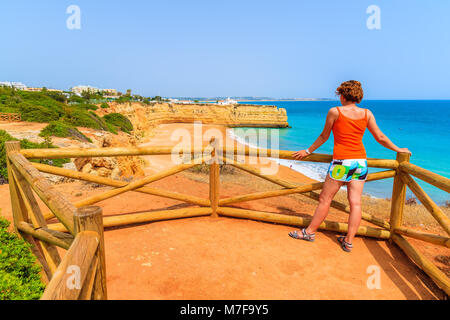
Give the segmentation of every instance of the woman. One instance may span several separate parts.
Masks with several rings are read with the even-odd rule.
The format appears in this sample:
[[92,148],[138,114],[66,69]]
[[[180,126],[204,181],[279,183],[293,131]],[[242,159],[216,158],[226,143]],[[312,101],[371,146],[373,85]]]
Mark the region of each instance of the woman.
[[365,181],[368,173],[366,155],[362,140],[365,129],[368,128],[378,143],[393,151],[411,153],[407,148],[399,148],[384,135],[378,127],[374,116],[370,110],[358,107],[355,103],[360,103],[363,97],[363,90],[359,81],[351,80],[342,83],[336,90],[336,94],[340,96],[341,107],[330,108],[323,131],[314,143],[307,149],[293,153],[293,157],[299,161],[314,151],[327,141],[332,130],[334,137],[334,146],[333,159],[329,167],[328,171],[314,216],[309,226],[298,231],[289,232],[290,236],[296,239],[314,241],[316,231],[327,216],[332,199],[343,184],[347,184],[347,191],[350,210],[347,235],[339,237],[338,240],[343,250],[347,252],[351,252],[353,239],[359,227],[361,219],[361,198]]

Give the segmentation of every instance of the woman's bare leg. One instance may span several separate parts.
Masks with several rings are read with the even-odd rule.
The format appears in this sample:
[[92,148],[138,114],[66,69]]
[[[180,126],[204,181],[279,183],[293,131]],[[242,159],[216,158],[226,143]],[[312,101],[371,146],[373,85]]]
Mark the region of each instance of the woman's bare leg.
[[343,182],[337,181],[329,177],[328,173],[322,190],[319,199],[319,203],[316,209],[310,225],[306,229],[307,234],[315,233],[319,226],[325,219],[328,214],[330,205],[335,195],[343,184]]
[[350,213],[348,223],[349,227],[348,228],[348,232],[345,241],[349,243],[353,243],[352,242],[361,222],[361,198],[365,181],[361,180],[353,180],[348,183],[347,187],[348,199],[350,206]]

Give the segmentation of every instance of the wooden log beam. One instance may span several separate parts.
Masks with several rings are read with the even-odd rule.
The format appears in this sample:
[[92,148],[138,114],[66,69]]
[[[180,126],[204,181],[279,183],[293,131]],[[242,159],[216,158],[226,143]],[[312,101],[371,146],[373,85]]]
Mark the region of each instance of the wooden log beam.
[[[208,148],[191,148],[190,150],[174,149],[173,147],[161,146],[156,146],[152,147],[128,147],[106,148],[70,148],[48,149],[29,149],[21,150],[21,152],[26,158],[41,159],[71,158],[78,157],[100,157],[123,156],[156,155],[167,155],[175,152],[178,153],[204,154],[208,154]],[[296,151],[282,150],[276,150],[235,146],[232,148],[222,146],[220,155],[242,155],[264,157],[269,157],[294,160],[292,154]],[[368,158],[368,166],[371,167],[395,169],[399,166],[396,160]],[[302,159],[302,161],[319,162],[330,162],[332,159],[332,155],[324,154],[318,154],[314,153]]]
[[21,233],[18,227],[21,222],[29,222],[28,209],[22,196],[14,174],[14,165],[9,158],[9,155],[20,150],[20,141],[7,141],[5,143],[6,159],[8,174],[10,197],[13,216],[13,223],[14,229],[17,235],[27,241],[31,246],[31,250],[36,257],[42,269],[41,273],[41,280],[46,284],[51,278],[53,273],[46,259],[41,250],[41,246],[39,244],[33,237],[25,233]]
[[431,214],[447,233],[450,235],[450,219],[442,210],[426,193],[410,175],[405,173],[400,174],[402,180],[403,180],[414,194],[424,206]]
[[247,172],[261,178],[278,185],[282,186],[286,188],[295,188],[299,186],[299,185],[287,182],[287,181],[280,179],[273,175],[267,175],[261,174],[261,170],[252,166],[240,163],[228,157],[222,157],[222,159],[223,163],[231,165],[239,169]]
[[400,170],[401,170],[414,176],[430,184],[439,188],[440,189],[450,193],[450,179],[437,174],[433,172],[422,168],[411,163],[403,163],[399,165]]
[[[283,150],[266,149],[258,148],[252,148],[248,146],[238,146],[230,147],[224,146],[220,155],[225,156],[229,158],[232,155],[241,155],[259,157],[266,157],[284,159],[295,160],[292,155],[295,151]],[[398,166],[398,161],[389,159],[384,159],[368,158],[367,161],[369,167],[373,167],[391,169],[396,169]],[[332,161],[332,155],[324,154],[313,153],[300,160],[302,161],[313,162],[317,162],[328,163]]]
[[219,206],[223,206],[229,204],[255,200],[287,195],[298,193],[302,193],[320,189],[324,186],[322,182],[319,182],[305,185],[291,189],[285,189],[269,191],[259,192],[227,198],[219,200]]
[[[13,168],[12,173],[20,194],[32,223],[35,228],[39,228],[46,227],[47,225],[39,206],[34,196],[30,187],[25,180],[22,175],[18,172],[16,168]],[[39,244],[43,255],[53,275],[56,270],[61,260],[61,259],[56,247],[52,244],[40,240]]]
[[[211,155],[212,157],[211,162],[209,168],[209,198],[211,206],[212,214],[211,212],[212,217],[216,218],[218,217],[217,212],[218,205],[219,201],[220,179],[220,167],[218,161],[219,158],[216,154],[216,149],[214,148]],[[210,145],[216,145],[215,139],[210,140]]]
[[403,235],[430,243],[450,248],[450,238],[437,235],[433,234],[426,233],[419,231],[410,229],[403,227],[398,227],[394,229],[395,233]]
[[[229,164],[237,168],[259,177],[275,184],[291,189],[299,187],[300,185],[288,182],[284,180],[278,178],[274,176],[265,175],[261,174],[260,170],[251,166],[243,164],[238,163],[231,159],[226,157],[222,157],[224,163]],[[391,225],[386,221],[380,218],[371,215],[365,212],[362,212],[362,219],[389,230]],[[350,206],[332,199],[330,206],[346,213],[350,213]],[[317,201],[319,200],[319,194],[315,192],[311,191],[311,192],[304,193],[301,195],[308,197]]]
[[31,165],[31,163],[18,152],[11,152],[8,156],[11,161],[32,188],[53,213],[66,227],[73,235],[74,230],[73,219],[73,215],[77,208],[71,203],[60,193],[40,174],[38,170]]
[[155,155],[169,155],[175,153],[180,154],[178,153],[204,154],[206,155],[209,149],[205,148],[200,148],[178,149],[171,146],[152,146],[150,147],[124,147],[102,148],[72,148],[38,149],[25,149],[20,151],[25,158],[38,159],[76,158],[81,157],[103,157],[126,156]]
[[[95,257],[95,263],[92,264],[90,273],[88,273],[89,283],[87,284],[88,288],[82,291],[84,299],[103,300],[107,300],[106,271],[105,246],[104,245],[104,232],[102,214],[102,209],[97,206],[89,206],[87,207],[83,207],[78,209],[74,216],[75,232],[78,234],[84,231],[92,231],[98,234],[98,248]],[[89,292],[92,292],[92,296],[88,297]]]
[[78,234],[75,238],[72,245],[62,260],[51,280],[47,286],[41,299],[42,300],[77,300],[81,292],[82,287],[89,272],[99,244],[99,237],[97,233],[92,231],[85,231]]
[[9,154],[16,152],[20,150],[20,141],[6,141],[5,144],[5,150],[7,154],[6,160],[8,176],[8,181],[10,193],[12,212],[15,232],[20,236],[17,227],[20,222],[24,221],[28,221],[28,216],[27,209],[24,203],[21,198],[20,192],[16,184],[13,172],[14,165],[9,158]]
[[67,250],[69,249],[73,241],[74,237],[66,233],[60,232],[46,228],[36,228],[31,224],[23,221],[19,223],[18,228],[21,231],[32,236],[37,239],[57,246]]
[[414,263],[426,273],[430,276],[430,277],[441,289],[445,291],[447,295],[450,295],[450,279],[438,268],[422,254],[415,248],[402,236],[398,234],[393,234],[392,239],[406,254]]
[[184,170],[191,168],[200,164],[211,158],[209,156],[202,158],[201,162],[194,160],[189,163],[183,163],[162,171],[158,173],[144,178],[140,180],[129,183],[122,187],[107,191],[103,193],[99,194],[93,196],[78,202],[74,205],[77,207],[87,206],[110,198],[116,196],[125,192],[134,190],[139,188],[147,184],[164,178],[168,176],[173,175]]
[[96,277],[97,271],[99,267],[99,262],[100,260],[97,254],[94,257],[87,275],[83,286],[79,295],[78,300],[92,300],[93,294],[94,296],[96,281]]
[[[299,186],[295,188],[261,192],[238,196],[222,199],[219,202],[219,206],[229,205],[228,204],[267,198],[287,195],[291,194],[300,193],[310,192],[316,190],[322,189],[324,183],[322,182],[315,183]],[[395,176],[395,171],[391,170],[386,170],[388,171],[383,171],[369,174],[366,181],[371,181],[383,179],[388,178]]]
[[[294,226],[307,227],[310,223],[312,218],[306,218],[281,214],[272,213],[229,207],[219,207],[217,211],[220,215],[248,219]],[[358,235],[372,237],[382,239],[387,239],[391,236],[389,230],[375,228],[368,226],[360,226],[356,234]],[[319,229],[345,233],[348,231],[348,225],[349,224],[325,220],[319,227]]]
[[[33,163],[33,166],[39,170],[39,171],[52,174],[95,183],[114,187],[118,188],[126,186],[128,183],[124,181],[116,180],[76,171],[38,163]],[[142,187],[131,191],[133,191],[153,195],[172,199],[190,203],[202,206],[210,206],[210,200],[202,198],[168,191],[149,187]],[[51,217],[49,214],[44,217],[47,219]]]
[[[406,195],[406,185],[403,181],[400,176],[400,169],[397,169],[397,174],[394,179],[392,193],[391,201],[390,224],[391,228],[390,229],[392,235],[394,231],[394,228],[400,227],[402,225],[403,217],[403,212],[405,203]],[[397,153],[397,160],[400,164],[404,162],[409,162],[410,154],[406,153]]]
[[[152,211],[139,213],[128,214],[111,216],[107,216],[103,218],[103,224],[105,228],[109,227],[113,227],[129,225],[148,222],[159,221],[174,219],[204,216],[210,215],[212,213],[212,209],[207,207],[201,208],[185,208],[169,210]],[[49,224],[48,227],[50,229],[62,232],[67,232],[64,226],[60,223],[53,224]]]

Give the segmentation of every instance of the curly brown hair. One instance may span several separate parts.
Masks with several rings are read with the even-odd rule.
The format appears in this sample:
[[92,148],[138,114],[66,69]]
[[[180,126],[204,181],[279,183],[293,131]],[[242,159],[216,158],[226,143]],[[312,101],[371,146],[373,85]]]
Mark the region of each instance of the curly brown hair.
[[341,84],[336,90],[336,94],[340,96],[342,95],[343,96],[345,100],[350,101],[356,103],[360,103],[363,98],[364,93],[360,82],[355,80],[350,80],[342,83]]

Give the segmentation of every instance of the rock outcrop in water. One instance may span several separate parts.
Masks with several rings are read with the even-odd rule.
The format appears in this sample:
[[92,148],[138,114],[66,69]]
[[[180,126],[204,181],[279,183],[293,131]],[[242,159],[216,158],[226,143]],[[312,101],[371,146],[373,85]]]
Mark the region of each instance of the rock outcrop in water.
[[110,103],[110,107],[105,109],[98,109],[97,114],[102,115],[114,112],[123,114],[132,122],[134,129],[134,135],[144,137],[157,125],[163,123],[191,123],[195,121],[200,121],[205,124],[216,124],[225,125],[231,127],[255,127],[284,128],[288,126],[286,110],[275,106],[259,105],[246,105],[242,104],[230,105],[204,104],[183,104],[161,103],[153,103],[149,105],[137,102],[119,104],[115,103]]

